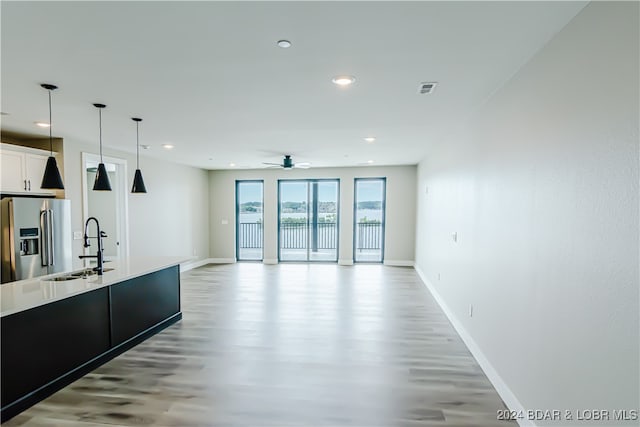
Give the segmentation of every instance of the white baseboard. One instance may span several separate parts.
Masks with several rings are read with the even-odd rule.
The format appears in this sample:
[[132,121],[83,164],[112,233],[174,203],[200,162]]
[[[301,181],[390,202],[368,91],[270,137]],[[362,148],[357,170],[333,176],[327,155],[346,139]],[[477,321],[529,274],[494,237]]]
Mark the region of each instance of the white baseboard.
[[236,263],[236,259],[234,258],[209,258],[209,263],[214,264],[227,264]]
[[[472,354],[504,402],[509,409],[516,412],[526,414],[525,408],[497,372],[475,341],[450,309],[419,266],[415,265],[414,267],[419,276],[449,320]],[[530,420],[522,419],[524,420],[517,420],[519,425],[523,427],[536,427],[536,424]]]
[[354,264],[354,261],[351,259],[339,259],[338,261],[338,265],[340,265],[349,266]]
[[180,265],[180,272],[184,272],[203,266],[211,263],[210,259],[206,257],[206,259],[191,261]]
[[389,266],[398,266],[413,267],[415,263],[411,260],[384,260],[383,264]]
[[267,264],[272,265],[278,264],[278,260],[276,259],[265,259],[267,258],[263,259],[263,264]]

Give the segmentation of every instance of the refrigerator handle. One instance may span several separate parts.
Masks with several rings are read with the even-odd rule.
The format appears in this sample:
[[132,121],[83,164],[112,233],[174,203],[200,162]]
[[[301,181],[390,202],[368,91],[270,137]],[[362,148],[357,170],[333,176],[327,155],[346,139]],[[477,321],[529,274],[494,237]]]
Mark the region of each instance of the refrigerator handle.
[[54,221],[53,214],[54,216],[53,210],[49,209],[48,212],[48,217],[47,221],[49,228],[48,235],[49,241],[48,243],[49,247],[47,251],[49,256],[49,265],[51,266],[55,265],[55,251],[54,247],[55,247],[54,243],[55,239],[54,233],[54,229],[53,225]]
[[47,211],[43,210],[40,214],[40,229],[41,251],[41,266],[48,266],[49,258],[49,244],[48,232],[49,228],[47,218]]

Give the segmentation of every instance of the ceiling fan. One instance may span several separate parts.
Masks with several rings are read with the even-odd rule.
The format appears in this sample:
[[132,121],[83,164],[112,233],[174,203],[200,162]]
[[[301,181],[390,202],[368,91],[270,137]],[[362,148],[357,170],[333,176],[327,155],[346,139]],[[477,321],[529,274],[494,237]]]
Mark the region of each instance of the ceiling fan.
[[264,162],[262,163],[271,167],[279,167],[285,169],[290,169],[294,168],[307,169],[311,167],[311,164],[308,162],[296,163],[294,164],[292,158],[291,160],[291,155],[285,155],[282,164],[276,163],[268,163]]

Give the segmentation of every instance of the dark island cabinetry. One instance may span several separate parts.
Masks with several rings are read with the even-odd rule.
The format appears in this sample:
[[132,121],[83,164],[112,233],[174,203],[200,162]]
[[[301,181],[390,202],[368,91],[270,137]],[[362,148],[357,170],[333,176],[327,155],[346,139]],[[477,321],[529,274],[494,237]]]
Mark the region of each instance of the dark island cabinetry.
[[107,361],[137,344],[180,319],[180,289],[179,266],[175,265],[167,268],[3,317],[0,321],[1,419],[5,421],[89,372]]
[[176,268],[162,270],[149,275],[142,276],[131,280],[115,284],[111,286],[112,345],[120,345],[143,331],[161,322],[179,312],[180,307],[179,270],[177,266]]

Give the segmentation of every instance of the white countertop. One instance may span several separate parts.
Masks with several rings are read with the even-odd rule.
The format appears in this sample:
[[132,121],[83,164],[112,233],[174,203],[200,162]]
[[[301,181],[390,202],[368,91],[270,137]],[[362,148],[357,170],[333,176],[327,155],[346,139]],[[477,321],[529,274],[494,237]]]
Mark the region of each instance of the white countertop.
[[105,263],[103,268],[113,268],[112,271],[105,272],[102,276],[94,275],[84,279],[80,278],[67,281],[54,281],[46,279],[68,274],[74,272],[58,273],[46,276],[7,283],[0,285],[0,316],[2,317],[29,309],[124,281],[192,260],[192,257],[133,257],[122,260]]

